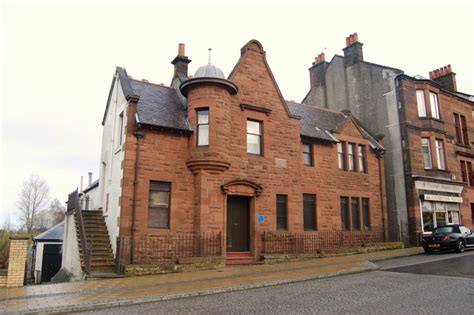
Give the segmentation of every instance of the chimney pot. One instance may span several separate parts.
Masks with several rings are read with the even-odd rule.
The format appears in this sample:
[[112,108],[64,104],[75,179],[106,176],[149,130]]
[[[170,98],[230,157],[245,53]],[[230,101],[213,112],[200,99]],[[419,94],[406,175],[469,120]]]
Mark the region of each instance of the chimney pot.
[[446,65],[448,66],[444,66],[439,68],[432,71],[430,71],[430,79],[436,82],[442,86],[446,89],[452,92],[456,92],[457,91],[457,87],[456,83],[455,74],[452,70],[451,64]]
[[349,46],[350,44],[350,37],[346,37],[346,46]]
[[90,186],[92,183],[92,175],[93,173],[92,172],[88,172],[88,185]]
[[179,43],[178,55],[181,56],[185,56],[185,44],[183,43]]
[[354,36],[354,42],[357,42],[358,40],[358,36],[357,32],[353,34]]

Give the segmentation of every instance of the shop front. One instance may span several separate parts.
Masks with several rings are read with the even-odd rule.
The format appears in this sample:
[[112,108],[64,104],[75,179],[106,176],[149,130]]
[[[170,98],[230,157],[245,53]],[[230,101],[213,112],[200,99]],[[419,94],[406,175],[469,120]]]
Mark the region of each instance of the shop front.
[[448,184],[418,180],[414,182],[418,193],[420,202],[420,209],[421,227],[423,233],[431,233],[432,230],[437,227],[454,224],[461,224],[460,207],[463,201],[461,195],[463,188],[463,184]]

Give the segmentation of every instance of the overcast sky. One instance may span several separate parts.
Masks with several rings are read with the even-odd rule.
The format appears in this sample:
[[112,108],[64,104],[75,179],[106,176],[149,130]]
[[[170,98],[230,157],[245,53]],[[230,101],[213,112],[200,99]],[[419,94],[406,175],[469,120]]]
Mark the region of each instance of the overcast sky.
[[68,1],[45,2],[7,1],[2,2],[2,75],[1,116],[0,225],[10,213],[13,222],[18,191],[23,180],[33,173],[45,178],[51,189],[51,195],[65,201],[68,193],[79,186],[81,176],[87,177],[87,171],[93,171],[95,180],[98,174],[102,130],[101,122],[115,66],[125,67],[129,75],[139,79],[145,78],[152,82],[169,84],[173,73],[171,61],[177,54],[178,42],[186,43],[186,54],[191,59],[190,74],[207,62],[207,48],[213,47],[213,62],[228,75],[240,56],[240,48],[251,39],[257,39],[263,44],[269,64],[285,98],[301,102],[309,87],[308,69],[317,54],[325,50],[327,60],[335,54],[342,54],[346,36],[357,31],[364,48],[364,60],[402,69],[409,75],[420,74],[428,78],[428,71],[450,64],[457,75],[458,90],[473,94],[473,32],[473,6],[471,1],[400,1],[390,2],[373,1],[358,3],[339,1],[240,1],[236,3],[213,1],[197,4],[193,1],[175,1],[156,1],[90,1],[79,4]]

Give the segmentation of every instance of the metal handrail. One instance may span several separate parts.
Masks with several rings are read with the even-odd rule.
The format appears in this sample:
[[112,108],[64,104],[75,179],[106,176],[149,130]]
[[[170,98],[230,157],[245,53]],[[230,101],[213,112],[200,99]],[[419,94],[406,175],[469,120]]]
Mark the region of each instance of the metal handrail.
[[85,230],[85,226],[83,221],[82,210],[80,204],[78,189],[77,188],[74,192],[69,195],[68,210],[70,206],[72,209],[72,203],[75,209],[79,228],[80,241],[81,247],[83,251],[84,267],[86,272],[90,274],[91,268],[91,249],[90,245],[87,241]]

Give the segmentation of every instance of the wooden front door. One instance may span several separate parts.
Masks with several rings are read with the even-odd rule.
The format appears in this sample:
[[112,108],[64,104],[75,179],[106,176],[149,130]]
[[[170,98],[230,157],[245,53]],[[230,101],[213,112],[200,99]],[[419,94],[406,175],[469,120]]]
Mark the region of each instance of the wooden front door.
[[249,213],[249,197],[229,196],[227,202],[227,251],[236,252],[249,251],[250,236],[249,221],[250,216]]

